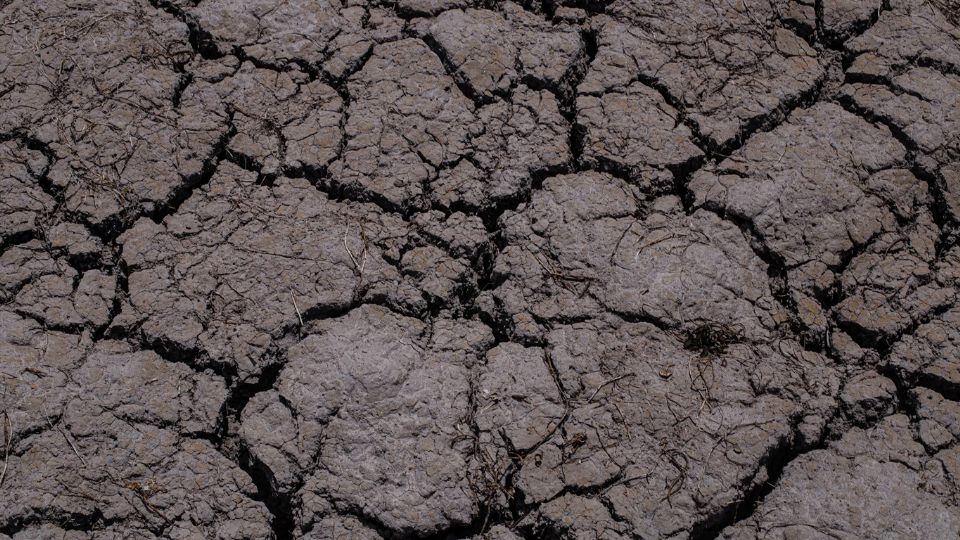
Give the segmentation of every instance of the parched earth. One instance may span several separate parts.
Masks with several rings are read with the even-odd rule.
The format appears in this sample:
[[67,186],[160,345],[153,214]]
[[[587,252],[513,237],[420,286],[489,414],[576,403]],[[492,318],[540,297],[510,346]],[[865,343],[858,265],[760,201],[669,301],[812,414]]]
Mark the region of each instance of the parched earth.
[[960,5],[954,0],[569,0],[513,2],[463,0],[0,0],[0,539],[198,538],[423,539],[672,539],[957,538],[960,534]]

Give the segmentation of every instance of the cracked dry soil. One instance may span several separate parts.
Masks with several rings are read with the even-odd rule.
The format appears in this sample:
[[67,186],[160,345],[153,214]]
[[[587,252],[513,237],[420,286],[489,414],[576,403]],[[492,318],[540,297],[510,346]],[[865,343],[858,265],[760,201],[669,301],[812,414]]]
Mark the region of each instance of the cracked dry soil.
[[321,0],[0,0],[0,539],[188,538],[433,539],[657,539],[958,538],[960,525],[960,6],[953,0]]

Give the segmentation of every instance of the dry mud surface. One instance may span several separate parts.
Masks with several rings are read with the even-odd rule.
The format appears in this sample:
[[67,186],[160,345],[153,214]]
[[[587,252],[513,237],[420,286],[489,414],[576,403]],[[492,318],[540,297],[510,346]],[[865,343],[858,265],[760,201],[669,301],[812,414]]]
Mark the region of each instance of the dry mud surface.
[[467,0],[0,0],[0,539],[188,538],[433,539],[749,539],[958,538],[960,526],[960,7],[954,0],[653,0],[488,2]]

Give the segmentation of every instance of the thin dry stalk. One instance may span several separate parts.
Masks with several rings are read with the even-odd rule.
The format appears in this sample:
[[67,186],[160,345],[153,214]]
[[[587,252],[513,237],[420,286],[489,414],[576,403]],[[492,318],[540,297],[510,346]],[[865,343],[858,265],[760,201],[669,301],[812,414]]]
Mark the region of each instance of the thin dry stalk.
[[343,244],[353,264],[358,276],[362,277],[367,255],[367,249],[368,241],[365,230],[361,224],[360,227],[360,235],[362,247],[359,255],[355,254],[348,245],[347,240],[347,232],[345,231],[343,238]]
[[295,295],[291,292],[291,297],[296,313],[298,317],[299,323],[301,327],[304,326],[304,322],[301,311],[300,311],[296,301]]
[[68,443],[77,457],[79,458],[84,467],[87,467],[88,465],[86,461],[66,432],[60,428],[59,423],[55,426],[48,421],[48,425],[52,428],[57,430],[64,438]]
[[2,488],[8,466],[10,444],[12,437],[12,426],[8,414],[5,410],[3,414],[4,419],[3,426],[4,448],[4,458],[2,471],[0,471],[0,488]]
[[636,376],[635,373],[628,373],[605,381],[598,386],[590,397],[586,403],[591,403],[593,400],[602,389],[621,380],[632,377]]

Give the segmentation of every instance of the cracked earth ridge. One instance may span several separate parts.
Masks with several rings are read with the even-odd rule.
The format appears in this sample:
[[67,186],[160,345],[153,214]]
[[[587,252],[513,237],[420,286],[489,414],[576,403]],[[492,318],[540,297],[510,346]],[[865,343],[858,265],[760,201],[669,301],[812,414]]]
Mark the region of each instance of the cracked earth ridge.
[[0,399],[0,538],[629,539],[666,538],[952,538],[960,536],[960,10],[954,0],[574,0],[499,2],[472,0],[136,0],[0,1]]

